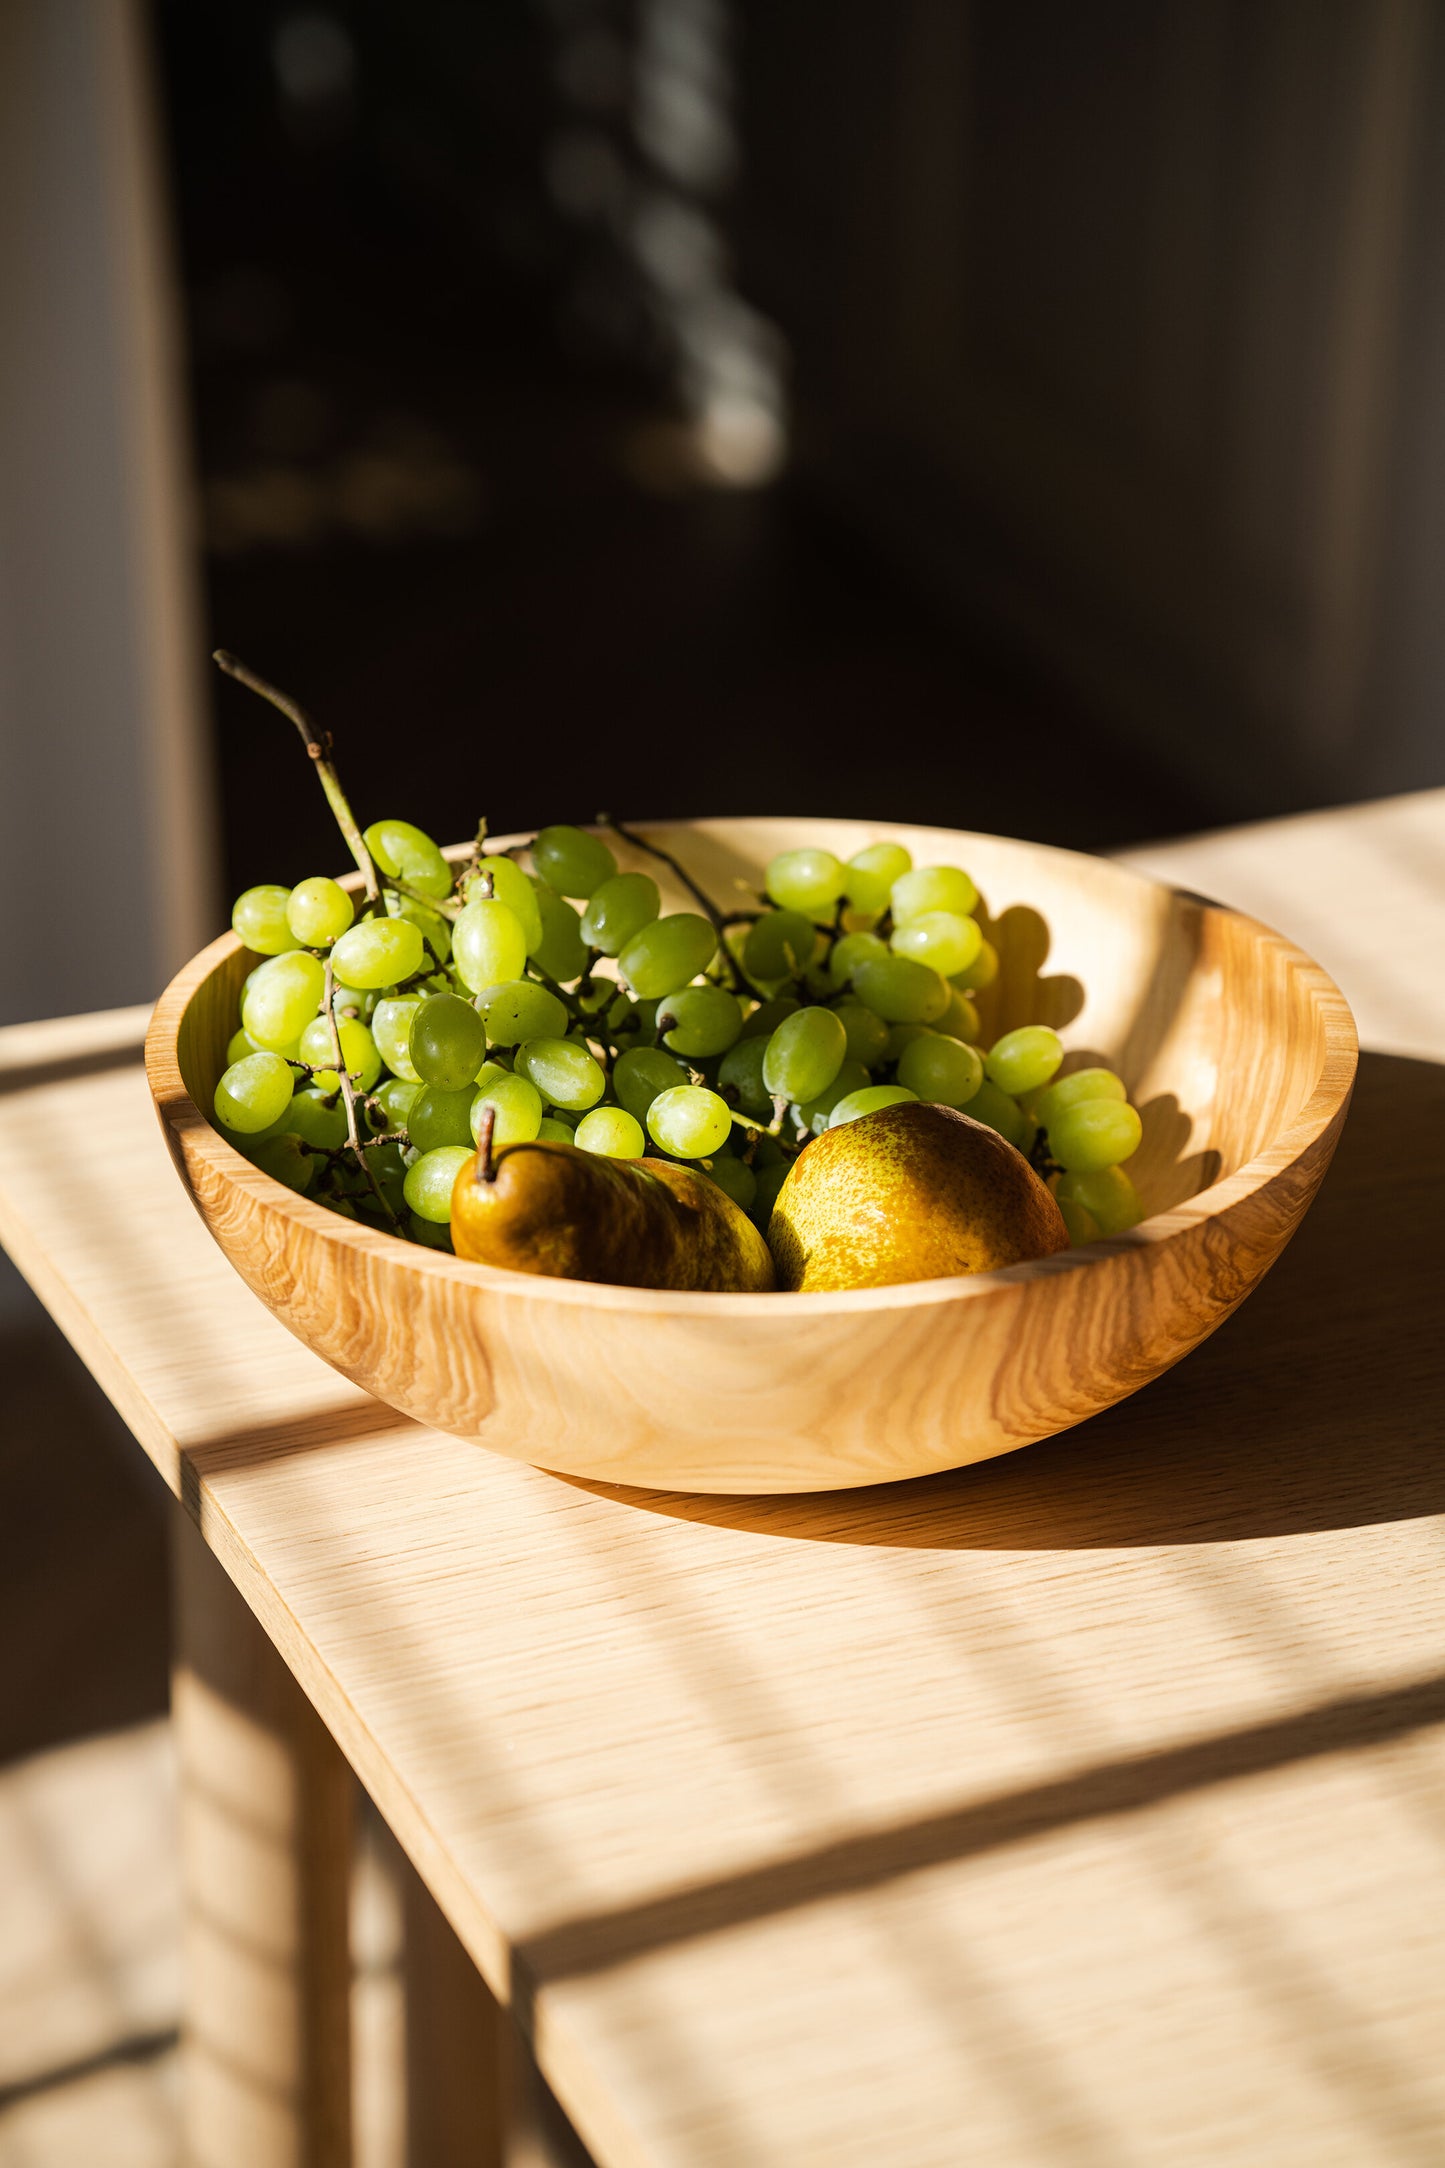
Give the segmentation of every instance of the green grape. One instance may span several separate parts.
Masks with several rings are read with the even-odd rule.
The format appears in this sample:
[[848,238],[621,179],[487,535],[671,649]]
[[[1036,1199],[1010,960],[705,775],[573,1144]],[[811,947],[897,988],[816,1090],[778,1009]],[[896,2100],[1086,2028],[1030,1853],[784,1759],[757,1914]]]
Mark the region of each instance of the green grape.
[[890,905],[895,922],[900,924],[926,913],[941,911],[969,917],[976,908],[979,898],[976,886],[966,872],[954,867],[932,866],[907,871],[895,881],[890,892]]
[[453,955],[456,972],[472,994],[503,983],[523,978],[527,957],[525,938],[521,922],[509,906],[496,899],[480,899],[467,904],[453,925]]
[[443,899],[451,893],[452,871],[434,840],[412,823],[396,819],[382,819],[364,830],[364,841],[379,870],[384,874],[402,878],[424,895]]
[[725,988],[712,985],[688,986],[666,997],[658,1012],[657,1026],[665,1045],[680,1055],[693,1060],[717,1056],[727,1051],[739,1039],[742,1026],[742,1007],[736,996]]
[[859,1089],[841,1099],[833,1108],[827,1125],[831,1128],[842,1126],[865,1115],[896,1104],[915,1103],[917,1095],[905,1087],[896,1085],[874,1085]]
[[844,933],[833,945],[829,954],[827,967],[834,989],[847,985],[860,965],[869,960],[886,959],[890,952],[887,943],[873,932]]
[[329,1093],[311,1084],[296,1092],[286,1116],[286,1129],[319,1150],[336,1150],[346,1141],[347,1127],[344,1107],[335,1093]]
[[650,1105],[662,1092],[688,1083],[687,1071],[681,1063],[659,1048],[635,1048],[621,1054],[614,1064],[612,1080],[614,1092],[624,1108],[640,1122],[645,1123]]
[[438,964],[445,965],[451,953],[452,941],[450,924],[441,915],[409,897],[386,892],[385,907],[388,916],[409,921],[415,926],[432,952]]
[[259,1147],[273,1138],[288,1133],[291,1127],[291,1116],[289,1105],[276,1120],[260,1131],[246,1133],[228,1130],[222,1132],[230,1143],[245,1156],[254,1162]]
[[793,1119],[800,1128],[819,1136],[829,1125],[829,1118],[835,1106],[844,1099],[869,1086],[868,1072],[861,1062],[846,1059],[830,1085],[819,1095],[809,1101],[791,1108]]
[[897,843],[883,843],[869,846],[853,855],[846,866],[847,882],[844,893],[849,904],[856,910],[871,914],[880,914],[888,907],[891,887],[898,879],[912,868],[911,854]]
[[685,1084],[660,1093],[647,1112],[647,1130],[658,1147],[675,1157],[688,1160],[702,1159],[717,1151],[731,1134],[731,1114],[725,1102],[713,1091]]
[[424,1084],[411,1104],[406,1125],[411,1146],[420,1153],[469,1144],[473,1134],[470,1122],[473,1093],[471,1089],[448,1091]]
[[214,1096],[214,1110],[217,1121],[229,1130],[245,1135],[258,1133],[271,1127],[289,1108],[296,1076],[278,1053],[261,1051],[247,1056],[227,1068],[217,1084]]
[[851,975],[854,991],[864,1004],[889,1023],[933,1023],[947,1011],[951,992],[945,980],[930,966],[908,957],[889,954],[881,958],[864,960]]
[[419,994],[386,997],[378,1002],[370,1021],[373,1038],[386,1066],[397,1077],[409,1082],[420,1082],[418,1075],[411,1061],[409,1047],[412,1020],[425,997]]
[[834,1011],[815,1006],[799,1010],[781,1023],[769,1041],[762,1076],[769,1092],[800,1104],[819,1096],[836,1077],[846,1055],[846,1030]]
[[1078,1248],[1086,1246],[1101,1238],[1101,1230],[1088,1212],[1070,1199],[1058,1199],[1059,1207],[1072,1247]]
[[803,848],[784,852],[774,857],[767,868],[765,883],[767,895],[782,907],[812,917],[828,917],[845,888],[846,870],[833,853],[823,849]]
[[976,1049],[950,1037],[935,1034],[912,1041],[899,1059],[897,1074],[899,1083],[913,1091],[921,1100],[962,1109],[975,1096],[984,1078],[984,1064]]
[[1056,1078],[1032,1105],[1035,1118],[1045,1130],[1065,1107],[1085,1101],[1098,1099],[1121,1101],[1128,1099],[1124,1081],[1107,1068],[1091,1067],[1075,1071],[1066,1076]]
[[574,1140],[573,1131],[562,1121],[554,1117],[545,1117],[542,1122],[537,1134],[537,1141],[564,1144],[572,1147]]
[[1015,1101],[986,1077],[970,1101],[967,1110],[970,1117],[995,1130],[1017,1149],[1023,1151],[1030,1140],[1031,1124]]
[[905,1049],[918,1038],[930,1035],[934,1027],[920,1024],[904,1023],[890,1026],[883,1057],[883,1066],[895,1064],[900,1060]]
[[[242,1029],[238,1029],[231,1037],[227,1045],[226,1060],[228,1066],[239,1061],[247,1055],[271,1050],[263,1048],[257,1043]],[[289,1055],[294,1049],[288,1048],[280,1051]]]
[[797,1012],[801,1004],[793,995],[781,995],[762,1003],[745,1017],[742,1033],[743,1040],[758,1037],[768,1038],[786,1017]]
[[617,874],[617,862],[610,848],[598,838],[575,826],[553,825],[540,830],[531,848],[535,871],[557,892],[567,897],[587,899]]
[[1104,1237],[1130,1230],[1144,1218],[1143,1207],[1134,1184],[1122,1167],[1116,1164],[1099,1170],[1066,1172],[1057,1179],[1055,1194],[1067,1217],[1069,1208],[1086,1213]]
[[1132,1156],[1142,1139],[1142,1124],[1138,1112],[1126,1102],[1098,1099],[1077,1102],[1057,1113],[1048,1130],[1049,1152],[1068,1172],[1082,1174],[1098,1172],[1118,1165]]
[[846,1054],[848,1058],[871,1068],[882,1061],[889,1036],[889,1026],[861,1001],[851,997],[838,1003],[834,1012],[844,1025]]
[[[337,1025],[343,1063],[357,1091],[368,1092],[382,1074],[382,1058],[370,1029],[356,1019],[339,1019]],[[317,1072],[312,1080],[323,1092],[332,1093],[340,1089],[340,1078],[335,1068],[323,1066],[335,1062],[335,1049],[330,1024],[324,1015],[313,1018],[301,1035],[298,1050],[300,1060],[313,1065]]]
[[325,981],[323,966],[313,957],[301,951],[273,957],[255,972],[242,998],[241,1023],[250,1038],[265,1049],[279,1053],[294,1046],[321,1003]]
[[438,993],[426,997],[413,1014],[408,1046],[412,1065],[423,1082],[448,1090],[459,1090],[472,1083],[485,1056],[487,1039],[482,1018],[471,1005],[453,993]]
[[762,1077],[769,1041],[764,1038],[743,1036],[724,1056],[719,1067],[717,1082],[719,1092],[729,1104],[748,1117],[766,1123],[772,1118],[772,1101]]
[[976,958],[970,965],[960,972],[951,975],[951,983],[961,992],[983,991],[994,982],[998,975],[1000,964],[998,951],[988,938],[982,938]]
[[515,1058],[517,1071],[531,1080],[553,1106],[578,1111],[588,1109],[601,1099],[607,1085],[603,1070],[588,1050],[570,1039],[541,1036],[521,1044]]
[[636,933],[617,959],[621,975],[639,1000],[660,1000],[679,990],[707,967],[716,952],[717,934],[708,920],[694,913],[674,913],[658,919]]
[[469,1118],[472,1137],[479,1141],[481,1120],[487,1105],[494,1109],[493,1143],[495,1147],[530,1141],[538,1135],[544,1112],[542,1094],[528,1078],[489,1062],[480,1071]]
[[261,1171],[295,1192],[304,1193],[312,1186],[319,1162],[308,1149],[299,1135],[289,1132],[265,1139],[251,1155],[253,1162]]
[[570,984],[587,969],[587,950],[581,934],[580,913],[544,883],[538,881],[533,890],[542,927],[541,939],[529,947],[528,953],[539,969],[559,984]]
[[750,979],[766,983],[799,977],[812,960],[818,934],[812,920],[798,910],[780,910],[765,913],[749,927],[743,944],[742,957],[743,969]]
[[603,1156],[620,1159],[635,1159],[646,1155],[647,1141],[641,1124],[622,1107],[598,1106],[584,1116],[577,1126],[574,1140],[578,1148]]
[[975,919],[946,911],[929,911],[920,914],[895,927],[891,942],[892,951],[930,965],[946,977],[967,967],[977,956],[983,937]]
[[449,1224],[439,1224],[423,1218],[414,1212],[409,1212],[407,1226],[408,1233],[411,1239],[418,1244],[454,1254],[454,1247],[450,1233]]
[[703,1170],[743,1212],[753,1205],[757,1188],[757,1178],[752,1168],[730,1153],[719,1151],[710,1158]]
[[615,958],[638,931],[658,918],[660,910],[660,891],[657,883],[647,874],[631,871],[607,878],[591,895],[581,921],[581,937],[588,946]]
[[569,1013],[558,997],[529,979],[516,979],[488,987],[477,995],[476,1005],[483,1022],[488,1043],[497,1046],[514,1046],[533,1038],[561,1038],[569,1030]]
[[1012,1097],[1037,1090],[1052,1078],[1064,1056],[1062,1043],[1053,1031],[1043,1026],[1023,1026],[1003,1035],[988,1051],[985,1066],[988,1079]]
[[349,986],[365,990],[385,988],[415,976],[426,962],[421,931],[411,921],[398,918],[361,920],[340,937],[331,950],[335,976]]
[[406,1171],[403,1187],[405,1203],[420,1219],[440,1225],[450,1222],[452,1193],[458,1176],[471,1162],[474,1155],[470,1146],[449,1145],[425,1151]]
[[973,1002],[950,985],[949,992],[949,1006],[933,1027],[942,1034],[975,1046],[980,1038],[980,1021],[977,1009]]
[[299,945],[289,926],[287,914],[290,892],[287,888],[274,884],[264,884],[247,889],[235,901],[232,914],[233,931],[249,951],[265,956],[276,956],[293,950]]
[[[477,869],[477,882],[483,874],[490,878],[492,898],[504,904],[513,911],[522,926],[528,954],[532,955],[544,938],[543,915],[537,883],[504,853],[493,853],[482,858]],[[468,900],[483,900],[480,888],[475,881],[468,891]]]
[[351,897],[333,880],[319,875],[304,880],[292,890],[286,908],[286,921],[295,942],[306,947],[327,947],[352,924],[355,914]]
[[385,1126],[392,1129],[406,1129],[412,1107],[424,1088],[419,1082],[394,1076],[379,1086],[374,1096],[385,1118]]

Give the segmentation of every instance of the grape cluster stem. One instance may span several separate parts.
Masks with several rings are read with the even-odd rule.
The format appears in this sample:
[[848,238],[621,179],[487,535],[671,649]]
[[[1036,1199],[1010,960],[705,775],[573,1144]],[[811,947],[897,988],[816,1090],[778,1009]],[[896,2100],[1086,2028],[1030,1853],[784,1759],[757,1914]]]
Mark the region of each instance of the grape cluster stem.
[[318,735],[305,711],[294,700],[244,665],[231,652],[221,649],[213,651],[213,660],[224,672],[268,702],[294,724],[315,767],[324,792],[363,879],[369,906],[374,909],[381,901],[378,871],[341,785],[331,757],[333,748],[330,735]]
[[349,1072],[344,1067],[339,1028],[333,1005],[334,973],[332,957],[326,957],[322,1010],[329,1022],[337,1073],[339,1077],[346,1117],[349,1145],[392,1229],[399,1232],[401,1224],[383,1192],[361,1142],[356,1113],[356,1096]]
[[718,937],[719,952],[723,956],[735,993],[756,992],[742,972],[725,939],[728,921],[715,903],[674,855],[621,823],[609,813],[599,812],[596,822],[633,847],[667,866],[697,903],[712,925]]

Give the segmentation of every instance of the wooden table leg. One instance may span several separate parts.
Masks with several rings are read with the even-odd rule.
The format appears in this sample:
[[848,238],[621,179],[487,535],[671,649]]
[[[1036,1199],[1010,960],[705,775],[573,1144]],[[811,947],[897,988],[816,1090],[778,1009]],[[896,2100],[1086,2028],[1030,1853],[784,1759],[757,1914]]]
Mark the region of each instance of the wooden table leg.
[[351,2157],[348,1895],[354,1779],[326,1729],[187,1515],[177,1509],[173,1530],[174,1646],[172,1709],[180,1772],[182,1868],[185,1898],[184,2160],[190,2168],[345,2168]]
[[508,2134],[513,2104],[508,2100],[506,2047],[510,2023],[428,1890],[397,1847],[398,1874],[403,1903],[406,2050],[407,2155],[409,2168],[514,2168]]

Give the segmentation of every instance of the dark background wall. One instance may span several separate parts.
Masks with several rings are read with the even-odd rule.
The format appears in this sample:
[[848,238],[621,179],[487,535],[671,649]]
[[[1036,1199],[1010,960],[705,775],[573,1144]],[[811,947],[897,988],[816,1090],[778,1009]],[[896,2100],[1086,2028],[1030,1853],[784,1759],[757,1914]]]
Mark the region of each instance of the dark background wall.
[[[882,524],[844,500],[825,435],[839,337],[855,341],[878,307],[840,221],[828,257],[811,240],[809,194],[831,194],[855,122],[830,11],[607,6],[260,8],[251,1],[156,11],[190,342],[210,634],[298,693],[335,732],[366,810],[404,810],[446,837],[553,817],[778,808],[943,819],[1101,845],[1230,811],[1146,751],[1121,768],[1071,751],[1089,706],[894,548]],[[228,685],[214,692],[229,884],[299,874],[335,850],[285,731]]]
[[[1441,659],[1419,566],[1437,517],[1430,102],[1440,45],[1434,12],[1413,0],[1207,0],[1190,9],[1032,1],[489,0],[488,6],[159,1],[154,17],[189,340],[210,633],[297,692],[335,732],[366,811],[404,810],[444,836],[554,817],[772,808],[953,821],[1093,846],[1445,778],[1432,694]],[[215,691],[228,883],[297,875],[335,853],[282,730],[228,686]]]

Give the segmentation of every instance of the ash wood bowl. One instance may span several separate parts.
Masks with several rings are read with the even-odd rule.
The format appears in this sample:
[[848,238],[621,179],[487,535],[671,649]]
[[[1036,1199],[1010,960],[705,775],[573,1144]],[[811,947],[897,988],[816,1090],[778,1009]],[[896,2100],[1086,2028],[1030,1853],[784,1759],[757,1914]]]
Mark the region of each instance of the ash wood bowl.
[[[731,819],[650,829],[726,905],[780,849],[809,841],[845,856],[886,834],[906,843],[917,863],[961,863],[976,879],[1003,967],[980,1003],[985,1040],[1026,1020],[1054,1024],[1078,1067],[1087,1056],[1119,1069],[1144,1117],[1145,1139],[1131,1167],[1150,1217],[1132,1233],[997,1274],[819,1295],[715,1295],[643,1291],[496,1271],[366,1230],[270,1180],[238,1153],[207,1119],[250,957],[229,933],[188,964],[158,1002],[145,1048],[149,1080],[171,1153],[206,1225],[244,1280],[298,1337],[340,1371],[407,1414],[516,1458],[589,1479],[702,1492],[783,1493],[852,1487],[935,1472],[1001,1454],[1072,1426],[1128,1395],[1181,1358],[1223,1322],[1279,1256],[1323,1179],[1345,1117],[1358,1054],[1353,1022],[1341,993],[1310,958],[1256,921],[1095,859],[982,834],[795,819]],[[662,868],[619,847],[619,862]],[[664,884],[664,909],[687,902]]]

